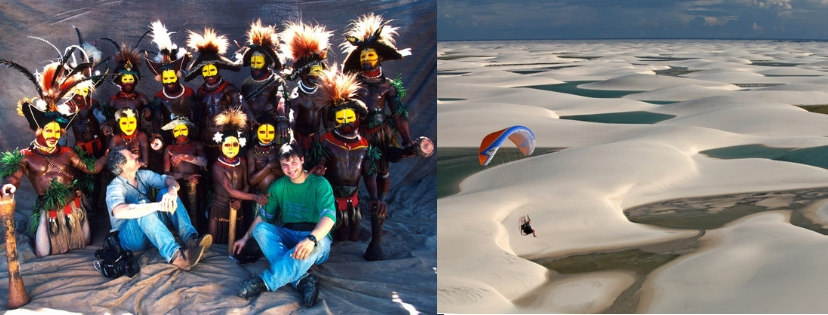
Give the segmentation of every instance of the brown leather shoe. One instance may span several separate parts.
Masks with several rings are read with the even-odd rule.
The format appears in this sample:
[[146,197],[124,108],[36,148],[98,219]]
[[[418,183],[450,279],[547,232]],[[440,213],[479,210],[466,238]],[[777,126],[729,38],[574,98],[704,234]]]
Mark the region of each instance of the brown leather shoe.
[[213,239],[211,235],[210,234],[206,234],[199,238],[195,238],[195,237],[188,239],[185,244],[185,247],[189,249],[190,248],[194,248],[200,246],[204,246],[206,251],[212,244]]
[[206,250],[206,246],[198,246],[185,249],[181,248],[175,253],[171,262],[174,265],[183,270],[188,271],[200,261],[204,254]]

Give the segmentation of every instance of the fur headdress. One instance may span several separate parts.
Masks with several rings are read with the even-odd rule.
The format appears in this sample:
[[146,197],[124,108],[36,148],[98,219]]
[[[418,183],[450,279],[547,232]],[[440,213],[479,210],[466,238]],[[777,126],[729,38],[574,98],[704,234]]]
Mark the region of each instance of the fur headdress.
[[354,110],[361,117],[365,117],[368,111],[366,106],[357,96],[357,91],[360,87],[356,77],[356,73],[347,74],[338,70],[338,67],[335,66],[328,70],[324,70],[320,78],[319,89],[321,97],[330,109],[328,119],[333,120],[335,113],[340,110],[347,108]]
[[238,71],[241,67],[222,55],[226,53],[228,46],[228,38],[224,35],[218,36],[214,29],[209,28],[205,28],[203,34],[199,34],[189,30],[187,45],[198,52],[198,56],[188,67],[184,77],[185,81],[189,81],[201,74],[202,67],[209,64],[213,64],[219,69],[234,71]]
[[214,134],[213,140],[220,145],[228,137],[236,137],[239,141],[239,145],[243,147],[246,143],[245,132],[247,117],[245,113],[240,109],[231,109],[233,108],[220,112],[214,119],[215,123],[221,131]]
[[161,127],[162,130],[172,130],[179,125],[185,124],[189,127],[194,127],[194,124],[185,116],[175,116],[170,122]]
[[[58,49],[59,60],[46,65],[42,73],[32,73],[26,68],[12,61],[0,57],[0,64],[23,73],[34,86],[39,96],[31,99],[25,97],[18,102],[17,110],[20,115],[26,117],[30,128],[34,131],[51,122],[57,122],[61,128],[67,128],[77,113],[77,109],[67,103],[74,95],[74,90],[83,84],[91,85],[91,78],[82,74],[92,67],[92,63],[86,62],[76,63],[73,67],[69,62],[77,47],[70,46],[62,55]],[[53,48],[57,49],[47,41]]]
[[299,74],[315,65],[321,65],[324,69],[328,69],[325,61],[329,47],[329,42],[333,32],[326,31],[325,27],[320,25],[314,26],[301,23],[289,22],[285,24],[285,31],[283,31],[281,36],[283,41],[282,50],[283,55],[293,60],[292,71],[287,78],[294,81]]
[[134,117],[138,118],[137,116],[138,114],[137,110],[129,107],[125,107],[118,110],[114,113],[114,117],[116,121],[121,120],[119,119],[130,117]]
[[149,69],[154,74],[157,81],[161,81],[162,72],[166,70],[174,70],[179,78],[183,76],[182,72],[192,56],[183,48],[173,43],[170,36],[174,32],[169,32],[163,24],[159,20],[150,24],[150,34],[153,38],[152,42],[156,44],[158,48],[158,53],[153,59],[149,59],[145,53],[145,57]]
[[255,22],[251,23],[250,27],[246,34],[247,38],[247,45],[236,57],[236,63],[240,62],[244,66],[249,67],[251,58],[254,54],[258,53],[264,56],[266,65],[277,70],[281,70],[283,63],[276,50],[278,48],[279,38],[274,26],[263,26],[260,19]]
[[372,13],[359,17],[356,21],[352,21],[349,25],[349,29],[346,33],[346,41],[340,45],[347,56],[343,67],[343,71],[348,72],[358,72],[360,68],[359,56],[362,50],[369,48],[375,49],[380,57],[384,60],[398,60],[411,54],[410,48],[398,50],[395,46],[395,38],[398,28],[387,25],[388,21],[383,21],[382,16],[375,15]]

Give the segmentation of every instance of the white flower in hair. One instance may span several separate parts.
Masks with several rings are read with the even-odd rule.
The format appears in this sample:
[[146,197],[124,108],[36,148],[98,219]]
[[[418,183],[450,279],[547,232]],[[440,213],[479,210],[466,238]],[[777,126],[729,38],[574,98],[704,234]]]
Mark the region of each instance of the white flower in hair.
[[34,107],[39,110],[43,112],[45,112],[47,108],[47,104],[44,100],[40,99],[36,99],[33,103]]
[[246,145],[246,138],[239,138],[239,144],[242,148],[243,147]]
[[222,142],[222,134],[220,132],[216,132],[214,135],[213,140],[217,143],[221,144]]

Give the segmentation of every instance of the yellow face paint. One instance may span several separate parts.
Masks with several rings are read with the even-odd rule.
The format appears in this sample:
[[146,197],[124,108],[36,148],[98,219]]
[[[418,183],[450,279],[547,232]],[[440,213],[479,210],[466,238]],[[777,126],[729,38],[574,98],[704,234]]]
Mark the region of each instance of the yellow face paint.
[[176,75],[176,71],[172,70],[167,69],[169,70],[164,70],[162,73],[162,83],[165,84],[173,84],[177,82],[178,81],[178,77]]
[[80,96],[85,97],[89,94],[89,89],[90,88],[86,87],[75,88],[75,94]]
[[135,132],[137,128],[137,121],[136,117],[132,116],[130,117],[124,117],[120,119],[119,120],[119,124],[120,128],[124,135],[129,136],[133,135]]
[[262,144],[268,144],[275,139],[275,129],[273,125],[267,124],[263,124],[258,127],[257,132],[257,137]]
[[336,112],[335,115],[335,120],[338,126],[339,125],[348,123],[352,123],[357,120],[356,119],[356,115],[353,109],[348,108]]
[[187,137],[188,135],[188,126],[185,124],[181,124],[174,127],[173,131],[173,135],[176,139],[180,136]]
[[314,76],[321,76],[323,70],[322,66],[317,64],[318,65],[311,66],[309,71],[309,75]]
[[45,143],[47,147],[52,148],[56,146],[58,142],[61,137],[62,133],[60,126],[57,122],[50,122],[44,126],[41,134],[44,139],[46,143]]
[[218,75],[218,71],[217,67],[213,64],[209,64],[202,67],[202,76],[205,77],[215,76]]
[[236,137],[227,137],[224,141],[221,146],[221,150],[224,156],[231,159],[237,156],[239,152],[240,148],[239,142]]
[[251,58],[250,63],[250,67],[253,69],[260,69],[264,68],[265,64],[265,59],[264,55],[260,54],[254,54]]
[[363,65],[369,65],[372,69],[376,67],[378,63],[379,58],[375,49],[371,48],[367,48],[369,49],[365,49],[360,52],[360,63]]
[[121,77],[121,82],[122,84],[131,83],[135,83],[135,77],[131,74],[123,74]]

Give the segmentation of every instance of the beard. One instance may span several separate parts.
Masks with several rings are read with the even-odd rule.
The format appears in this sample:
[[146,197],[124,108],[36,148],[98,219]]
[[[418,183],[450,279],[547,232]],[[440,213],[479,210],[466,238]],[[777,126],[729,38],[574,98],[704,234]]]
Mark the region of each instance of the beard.
[[135,84],[133,83],[126,83],[121,85],[121,89],[123,92],[130,93],[134,91]]
[[181,135],[175,138],[175,139],[177,143],[184,143],[188,141],[189,137],[185,135]]
[[351,135],[356,132],[356,127],[354,124],[350,123],[345,123],[347,124],[343,124],[336,127],[340,132],[341,134],[346,135]]

